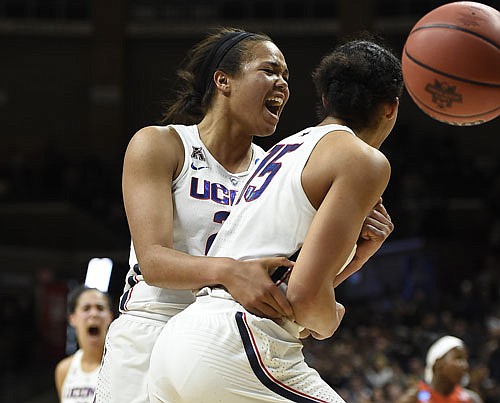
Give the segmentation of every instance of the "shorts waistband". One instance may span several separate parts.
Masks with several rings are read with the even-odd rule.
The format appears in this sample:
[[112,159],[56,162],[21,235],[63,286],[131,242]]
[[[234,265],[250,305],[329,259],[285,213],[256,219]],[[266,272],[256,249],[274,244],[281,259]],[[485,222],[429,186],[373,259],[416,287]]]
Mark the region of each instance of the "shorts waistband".
[[[224,289],[216,287],[213,288],[209,287],[204,287],[197,295],[197,297],[207,297],[218,298],[232,301],[239,305],[239,303],[233,298],[229,292]],[[283,319],[283,322],[279,325],[289,333],[295,337],[298,338],[302,330],[304,330],[304,327],[295,322],[293,322],[287,319]],[[240,308],[244,309],[243,307]]]

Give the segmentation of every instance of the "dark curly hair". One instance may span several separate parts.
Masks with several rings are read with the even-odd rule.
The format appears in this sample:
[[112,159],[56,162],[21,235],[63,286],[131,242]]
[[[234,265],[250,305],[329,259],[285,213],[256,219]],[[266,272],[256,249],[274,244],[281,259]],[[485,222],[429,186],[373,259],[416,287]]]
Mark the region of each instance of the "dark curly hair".
[[400,60],[387,48],[380,44],[371,38],[351,40],[340,45],[324,57],[313,73],[313,80],[320,102],[318,106],[318,116],[321,120],[328,116],[339,118],[355,131],[371,127],[376,123],[379,108],[383,103],[390,102],[401,96],[404,87]]
[[[215,30],[189,50],[177,73],[177,80],[174,100],[167,108],[160,122],[166,124],[174,123],[190,125],[199,123],[203,118],[212,100],[214,93],[214,85],[205,86],[203,83],[211,81],[211,77],[204,77],[204,75],[212,76],[213,72],[206,70],[207,58],[213,57],[215,47],[220,46],[227,36],[246,32],[240,29],[228,27],[223,27]],[[216,68],[230,75],[235,75],[240,72],[244,63],[252,58],[251,46],[257,42],[272,41],[270,37],[264,34],[251,33],[229,49]]]

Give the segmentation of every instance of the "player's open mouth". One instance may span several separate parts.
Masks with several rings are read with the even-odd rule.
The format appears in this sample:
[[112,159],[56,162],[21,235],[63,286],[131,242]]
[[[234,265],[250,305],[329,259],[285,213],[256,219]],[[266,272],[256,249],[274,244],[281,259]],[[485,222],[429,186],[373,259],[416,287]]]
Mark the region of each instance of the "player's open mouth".
[[88,328],[88,334],[91,336],[98,336],[100,333],[100,328],[98,327],[92,326]]
[[266,108],[274,115],[278,116],[280,109],[283,104],[283,99],[278,97],[274,97],[266,99],[265,104]]

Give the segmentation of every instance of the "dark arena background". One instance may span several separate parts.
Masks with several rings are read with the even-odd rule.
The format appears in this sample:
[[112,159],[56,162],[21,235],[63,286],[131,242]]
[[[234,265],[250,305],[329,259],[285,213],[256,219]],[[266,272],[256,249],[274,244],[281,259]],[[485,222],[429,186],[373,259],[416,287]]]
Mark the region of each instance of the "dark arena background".
[[[365,29],[381,35],[399,56],[411,27],[427,12],[447,2],[432,0],[244,0],[181,1],[173,0],[0,0],[0,260],[2,267],[0,278],[0,402],[52,403],[57,401],[53,376],[55,364],[75,347],[65,317],[67,291],[85,280],[88,263],[94,257],[110,257],[114,262],[109,288],[116,307],[128,265],[129,235],[121,199],[121,163],[128,140],[141,127],[158,122],[176,69],[186,50],[203,36],[210,27],[228,25],[268,33],[284,53],[290,70],[291,97],[274,137],[257,142],[264,147],[316,121],[311,71],[321,57],[343,37]],[[444,333],[464,338],[470,354],[470,387],[478,392],[486,403],[500,403],[500,119],[472,127],[456,127],[437,122],[420,111],[405,92],[402,98],[398,123],[382,149],[392,163],[392,179],[383,199],[396,227],[389,240],[365,268],[338,289],[338,299],[346,305],[346,316],[337,333],[330,340],[304,343],[307,359],[349,403],[393,402],[408,385],[421,377],[426,351],[431,341]]]

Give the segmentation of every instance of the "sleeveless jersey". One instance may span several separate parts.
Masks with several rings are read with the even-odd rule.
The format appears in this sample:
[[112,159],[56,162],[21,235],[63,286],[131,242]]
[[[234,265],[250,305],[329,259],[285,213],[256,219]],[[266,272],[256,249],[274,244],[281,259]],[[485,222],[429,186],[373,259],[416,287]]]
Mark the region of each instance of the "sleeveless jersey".
[[[184,162],[181,172],[173,182],[172,192],[174,213],[173,228],[173,247],[177,250],[196,256],[201,256],[206,254],[222,224],[228,215],[238,192],[243,185],[248,174],[265,153],[259,146],[252,144],[253,157],[247,171],[235,174],[229,172],[211,155],[200,138],[197,126],[170,125],[178,134],[184,146]],[[120,299],[119,309],[121,313],[129,313],[140,316],[165,321],[194,301],[194,292],[187,290],[176,290],[160,288],[148,285],[143,279],[135,253],[132,240],[129,261],[130,268],[127,274],[124,291]]]
[[78,349],[74,354],[66,377],[62,386],[61,397],[61,403],[93,403],[94,393],[98,378],[99,366],[94,370],[90,372],[86,372],[82,371],[81,362],[83,351]]
[[[304,167],[318,141],[331,131],[341,130],[353,133],[348,127],[337,125],[324,125],[305,129],[281,141],[268,151],[265,157],[251,175],[240,194],[231,214],[218,234],[210,250],[209,256],[226,256],[241,260],[245,260],[269,256],[283,256],[290,257],[301,248],[307,232],[316,212],[302,188],[301,177]],[[279,279],[273,276],[277,283]],[[348,262],[354,254],[354,250]]]
[[424,382],[420,381],[418,388],[417,402],[420,403],[473,403],[473,401],[469,394],[460,386],[456,385],[453,391],[450,395],[446,396],[441,395]]

